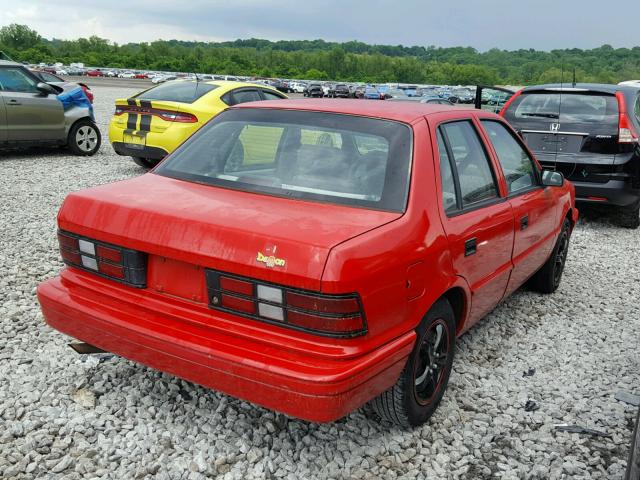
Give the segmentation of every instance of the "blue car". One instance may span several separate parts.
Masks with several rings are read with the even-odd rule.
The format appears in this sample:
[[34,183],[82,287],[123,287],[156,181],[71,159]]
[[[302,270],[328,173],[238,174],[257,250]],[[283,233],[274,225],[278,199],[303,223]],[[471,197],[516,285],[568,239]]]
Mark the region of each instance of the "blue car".
[[404,89],[406,95],[410,97],[417,96],[418,96],[417,93],[418,87],[416,86],[409,86]]
[[368,99],[372,99],[379,100],[384,98],[384,95],[379,92],[376,88],[372,87],[367,87],[364,93],[363,98]]

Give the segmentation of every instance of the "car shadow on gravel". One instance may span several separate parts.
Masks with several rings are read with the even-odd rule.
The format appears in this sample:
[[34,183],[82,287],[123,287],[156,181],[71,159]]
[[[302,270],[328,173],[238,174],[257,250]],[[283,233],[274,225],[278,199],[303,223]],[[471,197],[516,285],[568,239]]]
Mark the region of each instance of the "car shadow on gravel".
[[0,151],[0,161],[6,159],[14,161],[17,160],[31,159],[35,157],[39,158],[44,157],[56,157],[54,156],[67,157],[73,154],[65,147],[61,146],[39,147],[35,147],[8,149],[4,149]]
[[579,211],[580,217],[577,224],[583,223],[594,224],[594,225],[610,227],[627,230],[619,225],[619,212],[616,208],[604,205],[590,204],[578,204],[577,207]]

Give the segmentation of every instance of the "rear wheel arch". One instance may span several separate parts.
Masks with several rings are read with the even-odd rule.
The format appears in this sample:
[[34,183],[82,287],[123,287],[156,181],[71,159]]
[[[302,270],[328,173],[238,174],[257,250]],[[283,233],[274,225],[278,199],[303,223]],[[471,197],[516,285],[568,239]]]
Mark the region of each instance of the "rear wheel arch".
[[567,212],[564,218],[568,219],[570,224],[570,226],[571,232],[575,226],[575,221],[574,223],[573,216],[574,208],[570,207],[569,207]]
[[459,334],[462,330],[466,321],[468,311],[469,299],[468,301],[469,293],[461,286],[457,285],[453,285],[437,297],[436,297],[422,308],[423,313],[417,321],[414,328],[418,326],[426,314],[441,300],[446,300],[453,310],[455,316],[456,334]]
[[459,334],[464,324],[465,316],[466,318],[467,302],[466,293],[462,287],[453,287],[444,293],[434,304],[438,301],[443,298],[447,300],[451,306],[454,312],[456,325],[456,334]]

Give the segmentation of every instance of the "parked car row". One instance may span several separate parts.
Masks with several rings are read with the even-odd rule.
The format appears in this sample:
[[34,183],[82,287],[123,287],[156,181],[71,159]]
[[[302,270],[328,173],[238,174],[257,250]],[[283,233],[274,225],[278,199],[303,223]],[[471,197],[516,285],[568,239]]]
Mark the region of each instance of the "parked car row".
[[[475,89],[473,100],[475,107],[499,113],[515,128],[545,168],[560,172],[575,184],[578,201],[615,207],[621,225],[631,228],[640,227],[640,87],[633,82],[625,82],[620,85],[556,84],[527,87],[515,93],[507,89],[481,86]],[[169,82],[147,90],[132,98],[118,101],[110,129],[110,138],[116,153],[132,156],[137,163],[147,168],[152,167],[210,119],[229,106],[250,101],[286,98],[282,91],[301,86],[295,83],[242,83],[228,77],[218,81],[207,75],[187,77],[180,82]],[[5,62],[5,76],[10,70],[16,74],[3,82],[5,105],[26,104],[18,108],[7,109],[6,122],[26,122],[26,117],[17,114],[31,105],[42,105],[41,125],[32,122],[31,127],[8,129],[0,138],[3,143],[64,143],[80,154],[91,154],[99,148],[100,136],[94,124],[91,109],[80,109],[90,135],[90,148],[81,148],[72,126],[79,118],[71,117],[63,121],[63,107],[58,105],[56,115],[52,114],[51,105],[61,102],[51,98],[77,85],[66,81],[47,69],[29,70],[20,65]],[[412,87],[403,88],[312,82],[306,84],[303,94],[307,97],[327,97],[357,98],[443,105],[466,104],[471,97],[472,88]],[[32,84],[19,86],[24,92],[10,92],[11,86],[25,71]],[[90,106],[93,96],[87,85],[79,84]],[[44,132],[44,125],[52,121],[58,122],[58,127]],[[28,98],[12,98],[26,93]],[[406,93],[413,90],[412,97]]]

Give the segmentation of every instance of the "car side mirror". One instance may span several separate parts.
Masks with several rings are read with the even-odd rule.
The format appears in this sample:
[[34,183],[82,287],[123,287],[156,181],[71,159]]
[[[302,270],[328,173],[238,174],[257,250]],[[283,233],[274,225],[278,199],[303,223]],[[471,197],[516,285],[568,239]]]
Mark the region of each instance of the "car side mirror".
[[53,86],[43,82],[39,82],[36,86],[36,87],[41,94],[45,95],[52,94],[56,95],[60,92]]
[[558,187],[563,186],[564,182],[564,175],[560,172],[549,170],[543,170],[542,175],[542,182],[543,186],[554,186]]

